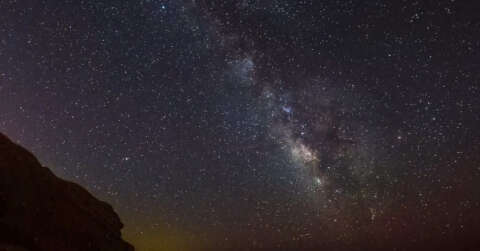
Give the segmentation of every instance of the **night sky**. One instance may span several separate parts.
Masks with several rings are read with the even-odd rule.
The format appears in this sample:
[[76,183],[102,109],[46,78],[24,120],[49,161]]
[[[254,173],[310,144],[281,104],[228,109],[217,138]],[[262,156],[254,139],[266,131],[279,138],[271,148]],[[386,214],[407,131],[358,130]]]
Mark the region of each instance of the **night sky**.
[[274,248],[296,250],[410,250],[421,248],[479,248],[480,208],[480,4],[473,1],[361,1],[225,0],[47,1],[1,0],[0,5],[0,131],[30,150],[57,175],[82,185],[99,198],[112,204],[125,224],[123,236],[140,250],[246,250]]

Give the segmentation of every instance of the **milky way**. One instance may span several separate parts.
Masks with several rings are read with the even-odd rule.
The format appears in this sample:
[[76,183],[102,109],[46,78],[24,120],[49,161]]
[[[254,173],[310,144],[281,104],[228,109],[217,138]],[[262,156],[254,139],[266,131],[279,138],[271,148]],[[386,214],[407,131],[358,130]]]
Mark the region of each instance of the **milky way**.
[[31,151],[57,175],[81,184],[98,197],[112,204],[125,223],[124,236],[140,250],[248,250],[276,248],[282,250],[428,250],[479,248],[477,234],[480,229],[480,133],[479,40],[478,5],[453,1],[373,1],[355,3],[351,1],[173,1],[0,1],[0,130]]

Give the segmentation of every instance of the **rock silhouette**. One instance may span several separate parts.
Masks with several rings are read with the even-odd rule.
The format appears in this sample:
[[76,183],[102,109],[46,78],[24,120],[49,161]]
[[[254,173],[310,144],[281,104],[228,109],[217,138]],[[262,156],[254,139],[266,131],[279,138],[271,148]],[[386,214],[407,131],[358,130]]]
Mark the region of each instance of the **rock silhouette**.
[[33,154],[9,140],[6,136],[0,133],[0,250],[57,251],[81,251],[86,250],[97,251],[130,251],[134,249],[131,245],[122,240],[120,231],[123,226],[119,218],[110,205],[97,199],[79,185],[56,177],[48,168],[42,166]]

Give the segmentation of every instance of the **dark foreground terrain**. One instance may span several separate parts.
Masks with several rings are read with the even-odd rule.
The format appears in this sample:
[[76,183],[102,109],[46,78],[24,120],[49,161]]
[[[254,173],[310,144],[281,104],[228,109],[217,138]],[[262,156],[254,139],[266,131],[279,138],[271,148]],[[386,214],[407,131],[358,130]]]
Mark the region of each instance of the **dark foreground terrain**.
[[62,251],[89,250],[113,251],[134,250],[133,246],[122,240],[120,231],[123,226],[119,218],[110,205],[97,199],[79,185],[66,181],[57,177],[47,168],[42,166],[32,154],[23,148],[13,143],[4,135],[0,134],[0,250]]

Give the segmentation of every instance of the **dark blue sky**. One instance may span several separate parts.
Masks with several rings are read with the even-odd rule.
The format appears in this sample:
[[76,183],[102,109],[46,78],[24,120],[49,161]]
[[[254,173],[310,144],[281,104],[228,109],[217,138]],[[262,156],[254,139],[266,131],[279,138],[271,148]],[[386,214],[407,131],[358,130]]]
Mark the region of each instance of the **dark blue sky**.
[[296,250],[325,247],[335,249],[403,247],[407,248],[432,247],[434,239],[444,247],[475,247],[473,233],[480,228],[479,208],[480,82],[480,29],[478,4],[454,1],[369,1],[365,3],[346,1],[138,1],[4,1],[0,3],[0,130],[33,152],[58,175],[81,184],[98,197],[112,204],[126,224],[124,235],[140,250],[182,250],[277,247]]

